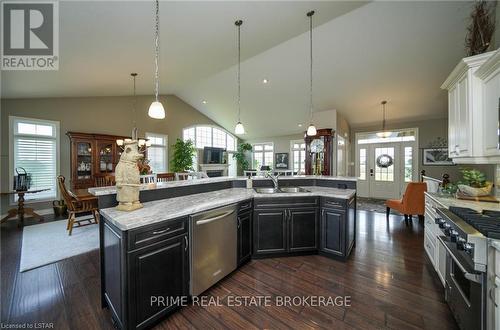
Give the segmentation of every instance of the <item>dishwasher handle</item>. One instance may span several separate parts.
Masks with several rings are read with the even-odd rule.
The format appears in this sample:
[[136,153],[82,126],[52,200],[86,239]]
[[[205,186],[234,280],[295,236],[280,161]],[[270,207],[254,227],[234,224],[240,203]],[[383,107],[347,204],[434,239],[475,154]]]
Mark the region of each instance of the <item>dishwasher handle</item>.
[[236,210],[232,210],[218,216],[207,219],[201,220],[196,221],[196,225],[202,225],[218,220],[222,218],[224,218],[234,213],[235,211]]

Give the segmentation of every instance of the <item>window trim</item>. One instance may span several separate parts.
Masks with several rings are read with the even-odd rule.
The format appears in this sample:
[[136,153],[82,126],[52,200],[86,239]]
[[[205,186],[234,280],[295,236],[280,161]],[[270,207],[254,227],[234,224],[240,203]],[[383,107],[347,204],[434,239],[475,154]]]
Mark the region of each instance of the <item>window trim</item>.
[[[189,129],[194,128],[194,137],[195,141],[193,141],[194,143],[195,148],[199,150],[201,150],[204,148],[198,148],[196,145],[196,128],[199,127],[210,127],[211,129],[211,143],[213,147],[213,128],[215,128],[222,131],[226,133],[226,143],[225,141],[226,146],[226,150],[228,153],[237,151],[238,141],[238,137],[234,135],[224,128],[220,126],[212,124],[197,124],[195,125],[191,125],[183,128],[182,131],[182,138],[184,142],[185,140],[184,131]],[[232,137],[235,141],[234,150],[228,150],[227,145],[227,137],[228,135]]]
[[164,139],[165,143],[164,145],[153,144],[150,146],[159,147],[164,147],[165,149],[165,172],[169,172],[169,156],[168,154],[169,150],[168,146],[169,147],[168,143],[169,143],[168,135],[166,134],[157,133],[149,132],[145,132],[145,136],[147,140],[149,135],[153,137],[160,137]]
[[[25,121],[34,123],[47,124],[53,125],[55,128],[55,136],[54,140],[56,141],[56,176],[54,179],[55,181],[60,173],[60,121],[55,121],[43,119],[26,117],[16,116],[9,116],[9,186],[9,190],[11,190],[13,186],[14,158],[14,123],[18,121]],[[41,198],[39,199],[29,199],[24,202],[26,204],[30,204],[51,201],[55,198]],[[10,201],[10,206],[14,206],[18,204],[15,199],[16,195],[11,195]],[[55,200],[60,200],[60,195],[59,190],[56,183],[56,193]],[[33,137],[37,135],[21,134],[19,135],[24,136],[28,136]],[[41,136],[42,138],[45,136]]]

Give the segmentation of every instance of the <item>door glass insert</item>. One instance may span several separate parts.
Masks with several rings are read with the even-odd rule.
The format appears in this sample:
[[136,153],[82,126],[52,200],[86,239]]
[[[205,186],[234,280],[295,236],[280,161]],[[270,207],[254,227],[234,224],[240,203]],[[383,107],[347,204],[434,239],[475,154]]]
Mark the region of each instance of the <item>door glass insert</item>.
[[107,144],[105,145],[101,145],[99,149],[99,171],[102,172],[113,172],[113,163],[112,150],[112,146],[111,144]]
[[362,148],[360,149],[359,150],[359,177],[357,177],[361,180],[366,180],[366,149]]
[[375,159],[381,159],[380,165],[378,160],[375,165],[375,181],[385,181],[394,182],[394,160],[393,162],[394,156],[395,147],[388,147],[386,148],[375,148]]
[[405,147],[404,150],[404,181],[406,182],[410,182],[412,181],[413,171],[413,154],[412,156],[413,148],[411,147]]

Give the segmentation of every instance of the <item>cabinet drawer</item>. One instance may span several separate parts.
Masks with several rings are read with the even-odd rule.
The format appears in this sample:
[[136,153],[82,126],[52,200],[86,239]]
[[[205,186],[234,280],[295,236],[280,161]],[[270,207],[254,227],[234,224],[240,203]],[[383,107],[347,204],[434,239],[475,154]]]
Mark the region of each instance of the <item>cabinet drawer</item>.
[[347,200],[342,199],[330,198],[322,198],[322,203],[321,207],[328,208],[339,208],[344,209],[347,203]]
[[240,203],[239,202],[238,209],[238,213],[243,213],[247,211],[252,209],[252,200],[247,200]]
[[276,197],[274,198],[254,198],[255,209],[265,209],[274,208],[272,209],[281,208],[292,208],[315,207],[318,205],[318,197],[302,197],[288,198],[290,197],[284,198]]
[[130,250],[134,250],[160,241],[179,235],[183,234],[187,232],[188,225],[188,221],[187,217],[162,222],[146,227],[135,230],[129,231],[128,248]]

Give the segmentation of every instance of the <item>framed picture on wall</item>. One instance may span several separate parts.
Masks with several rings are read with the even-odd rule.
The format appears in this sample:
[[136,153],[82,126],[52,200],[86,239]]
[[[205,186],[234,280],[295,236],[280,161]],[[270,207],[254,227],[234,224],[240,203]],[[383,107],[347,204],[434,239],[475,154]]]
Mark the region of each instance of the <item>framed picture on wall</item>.
[[287,153],[275,153],[275,168],[278,169],[288,169],[289,159],[289,154]]
[[422,159],[423,161],[423,165],[430,165],[428,166],[436,165],[445,166],[454,165],[453,161],[448,156],[448,148],[424,148],[423,151],[423,155]]

